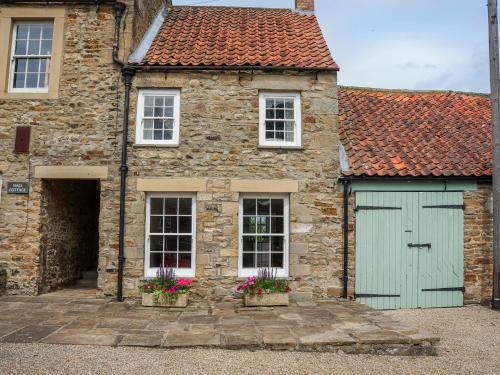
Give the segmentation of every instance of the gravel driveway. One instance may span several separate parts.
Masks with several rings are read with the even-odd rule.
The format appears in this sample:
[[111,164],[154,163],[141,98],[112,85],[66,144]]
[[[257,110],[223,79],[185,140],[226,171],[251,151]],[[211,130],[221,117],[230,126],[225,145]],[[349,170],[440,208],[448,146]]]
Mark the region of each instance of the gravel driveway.
[[175,350],[78,346],[64,346],[37,344],[0,344],[0,374],[170,374],[223,374],[227,373],[244,374],[330,374],[335,373],[378,374],[382,373],[415,374],[500,374],[500,312],[495,312],[485,307],[474,306],[454,309],[409,310],[384,312],[402,321],[411,322],[441,335],[438,357],[403,357],[285,352],[202,350]]

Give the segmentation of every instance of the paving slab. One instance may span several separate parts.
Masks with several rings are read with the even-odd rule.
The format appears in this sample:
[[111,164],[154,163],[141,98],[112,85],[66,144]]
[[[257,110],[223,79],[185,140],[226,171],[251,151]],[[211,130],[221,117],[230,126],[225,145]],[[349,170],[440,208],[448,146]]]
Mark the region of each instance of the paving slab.
[[60,326],[48,326],[36,325],[32,325],[23,328],[14,332],[9,335],[5,336],[0,340],[1,342],[20,343],[24,343],[37,342],[51,333],[62,327]]
[[77,290],[69,290],[39,297],[16,296],[0,298],[0,341],[17,343],[38,342],[58,344],[155,347],[171,348],[218,347],[228,349],[251,349],[321,351],[342,351],[350,353],[391,354],[420,354],[429,355],[436,352],[434,347],[440,339],[432,334],[420,331],[411,325],[397,321],[380,312],[354,302],[337,302],[333,301],[295,304],[289,306],[244,308],[232,302],[209,305],[193,304],[184,309],[176,309],[153,307],[143,307],[137,300],[129,299],[122,303],[110,299],[96,298]]

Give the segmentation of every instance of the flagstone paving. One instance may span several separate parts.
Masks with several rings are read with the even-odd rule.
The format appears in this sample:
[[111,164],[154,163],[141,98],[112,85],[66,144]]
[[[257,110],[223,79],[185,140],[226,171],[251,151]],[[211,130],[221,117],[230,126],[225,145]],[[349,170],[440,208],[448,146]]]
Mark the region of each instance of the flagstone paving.
[[157,347],[170,348],[205,347],[232,349],[258,349],[312,351],[342,351],[348,353],[361,353],[411,355],[434,355],[436,351],[434,345],[440,340],[435,335],[421,331],[412,326],[395,320],[366,306],[353,302],[326,302],[294,304],[288,307],[262,308],[246,308],[228,303],[215,304],[211,306],[191,306],[185,309],[169,309],[157,307],[142,307],[138,301],[132,300],[120,303],[110,299],[94,298],[94,291],[70,289],[35,297],[23,296],[9,296],[0,298],[0,342],[17,343],[33,343],[120,346]]

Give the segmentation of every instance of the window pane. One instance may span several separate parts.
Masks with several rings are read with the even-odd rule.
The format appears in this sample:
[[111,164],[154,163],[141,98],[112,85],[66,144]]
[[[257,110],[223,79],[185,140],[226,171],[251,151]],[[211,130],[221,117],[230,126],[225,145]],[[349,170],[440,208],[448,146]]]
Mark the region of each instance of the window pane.
[[292,119],[293,121],[294,117],[294,111],[292,110],[286,110],[285,113],[285,119]]
[[260,215],[269,215],[270,213],[270,200],[268,199],[258,199],[257,202],[257,213]]
[[149,119],[145,119],[144,121],[143,119],[144,129],[153,129],[153,120]]
[[275,139],[278,140],[284,140],[285,136],[284,138],[284,132],[278,132],[278,130],[275,134]]
[[165,216],[164,219],[164,233],[177,233],[177,216]]
[[38,59],[28,59],[27,72],[37,73],[39,72],[39,68],[40,60]]
[[254,268],[255,266],[255,257],[254,253],[244,253],[243,256],[243,268]]
[[165,236],[165,252],[176,252],[177,250],[177,240],[178,236]]
[[278,254],[274,253],[272,254],[271,255],[271,267],[276,268],[283,268],[283,263],[284,255],[282,254]]
[[269,252],[270,250],[270,237],[266,236],[258,236],[256,237],[257,241],[257,249],[256,247],[257,252]]
[[171,119],[166,119],[168,120],[164,120],[164,129],[174,130],[173,129],[174,125],[174,121]]
[[266,99],[266,108],[273,109],[274,107],[274,100],[272,99]]
[[168,117],[172,118],[174,113],[174,108],[172,107],[165,107],[164,112],[164,116],[167,117]]
[[40,49],[40,45],[39,40],[29,40],[28,43],[28,55],[39,55]]
[[[144,109],[144,116],[147,117],[152,117],[154,112],[153,109],[153,107],[145,106]],[[144,123],[146,123],[146,121],[150,121],[152,128],[152,120],[144,120]]]
[[173,107],[174,105],[174,97],[172,96],[167,96],[165,97],[164,98],[165,104],[163,104],[167,107]]
[[154,107],[154,116],[157,117],[162,117],[163,115],[163,108],[161,107]]
[[15,54],[18,55],[26,55],[27,53],[27,41],[25,40],[18,40],[16,41]]
[[161,106],[159,107],[163,106],[164,100],[163,96],[155,96],[154,99],[154,105],[157,106]]
[[163,128],[163,120],[156,119],[152,121],[154,121],[154,129],[157,130],[162,130]]
[[163,233],[163,217],[161,216],[151,216],[150,219],[150,233]]
[[48,75],[46,74],[39,74],[39,78],[38,85],[39,88],[44,88],[48,86]]
[[272,199],[271,202],[271,214],[274,215],[283,215],[284,213],[284,200],[282,199]]
[[41,37],[41,26],[35,25],[30,25],[29,38],[32,39],[40,39]]
[[293,132],[294,130],[294,122],[292,121],[286,121],[285,124],[285,131],[289,131]]
[[173,134],[172,130],[164,130],[163,133],[163,140],[172,140],[173,138]]
[[162,140],[162,131],[160,130],[156,130],[154,131],[153,132],[153,139],[156,140]]
[[178,243],[179,248],[179,252],[191,252],[192,236],[179,236],[179,245]]
[[176,268],[177,266],[177,254],[175,253],[165,253],[164,256],[164,267],[172,268]]
[[284,110],[280,109],[277,109],[276,112],[276,119],[283,119],[285,118],[285,114]]
[[144,130],[143,133],[143,139],[146,140],[152,140],[153,136],[153,131],[151,130]]
[[151,198],[150,200],[151,210],[150,208],[150,213],[154,215],[157,214],[163,214],[163,198]]
[[179,253],[179,262],[178,267],[181,268],[190,268],[191,266],[191,254],[189,253]]
[[34,73],[29,73],[27,74],[26,75],[26,88],[37,88],[38,86],[38,74]]
[[51,53],[52,41],[50,40],[42,40],[41,45],[41,49],[40,53],[43,55],[50,55]]
[[271,251],[274,252],[284,252],[284,237],[282,236],[274,236],[272,237],[271,238]]
[[42,38],[45,39],[52,39],[53,31],[53,25],[49,24],[51,25],[44,25],[42,31]]
[[260,268],[261,267],[266,267],[264,268],[270,267],[270,254],[266,253],[257,253],[257,264],[256,266]]
[[178,199],[176,198],[165,198],[165,214],[168,215],[176,215],[177,213],[177,203]]
[[254,217],[244,217],[243,220],[243,233],[256,233],[256,218]]
[[28,32],[29,26],[27,25],[18,25],[17,27],[17,31],[16,38],[19,39],[27,39],[28,37]]
[[275,117],[274,110],[272,109],[266,109],[266,119],[274,119]]
[[256,200],[254,199],[243,199],[243,214],[246,215],[256,215]]
[[243,236],[243,252],[255,252],[255,248],[256,238],[253,236]]
[[270,217],[268,216],[258,216],[257,219],[257,233],[261,234],[265,234],[270,232]]
[[48,59],[40,59],[40,67],[39,71],[43,73],[45,72],[46,74],[49,70],[49,64],[50,66]]
[[292,132],[285,132],[285,141],[289,142],[293,142],[294,140],[294,133]]
[[25,82],[25,78],[26,78],[25,74],[14,74],[14,82],[13,84],[14,88],[24,88]]
[[274,121],[266,121],[266,131],[274,131],[275,124]]
[[184,215],[191,215],[192,211],[192,199],[190,198],[179,198],[179,214]]
[[153,268],[158,268],[162,267],[162,253],[150,253],[150,267]]
[[192,232],[192,228],[191,223],[192,225],[192,220],[190,216],[180,216],[179,219],[179,233],[190,233]]
[[282,121],[276,121],[275,124],[275,130],[278,131],[284,131],[285,123]]
[[276,103],[275,105],[277,109],[284,109],[285,105],[284,106],[285,101],[282,99],[275,99],[275,103]]
[[282,217],[272,217],[271,222],[271,233],[280,233],[278,234],[284,233],[284,218]]
[[15,68],[14,66],[15,72],[19,72],[23,73],[26,72],[28,61],[28,59],[16,59],[15,62]]
[[148,95],[144,96],[144,105],[146,106],[150,106],[150,107],[154,105],[154,96],[153,96]]
[[285,102],[285,108],[289,109],[293,109],[294,107],[294,100],[292,99],[286,99]]
[[151,235],[150,238],[150,251],[163,251],[163,236]]
[[274,132],[266,132],[266,140],[274,140]]

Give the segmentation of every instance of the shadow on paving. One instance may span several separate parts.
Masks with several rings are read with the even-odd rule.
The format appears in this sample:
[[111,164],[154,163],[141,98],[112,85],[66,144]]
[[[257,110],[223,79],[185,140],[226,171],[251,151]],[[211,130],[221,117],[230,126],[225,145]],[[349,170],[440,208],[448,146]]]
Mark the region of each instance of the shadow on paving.
[[435,335],[420,331],[414,327],[394,320],[366,306],[353,302],[336,302],[300,303],[286,307],[264,308],[245,308],[229,303],[221,303],[208,306],[195,306],[184,309],[169,309],[157,307],[143,307],[135,300],[119,303],[109,299],[96,298],[93,290],[66,289],[59,292],[33,297],[27,296],[9,296],[0,298],[0,342],[90,345],[178,348],[197,347],[207,347],[231,349],[258,349],[312,351],[342,351],[348,353],[390,354],[401,355],[434,355],[436,351],[434,345],[440,340]]

